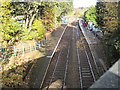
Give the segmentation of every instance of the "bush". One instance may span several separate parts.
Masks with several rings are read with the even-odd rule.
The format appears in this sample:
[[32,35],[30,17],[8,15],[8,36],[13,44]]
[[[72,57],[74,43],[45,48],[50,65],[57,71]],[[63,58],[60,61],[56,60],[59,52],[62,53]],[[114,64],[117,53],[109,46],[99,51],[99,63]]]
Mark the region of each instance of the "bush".
[[27,30],[24,30],[23,36],[22,39],[23,40],[38,39],[40,39],[44,37],[45,32],[45,28],[43,24],[41,19],[35,19],[33,23],[31,32],[28,33]]
[[33,28],[31,29],[35,30],[36,36],[35,34],[36,37],[34,38],[40,39],[44,37],[45,32],[45,28],[43,24],[41,19],[36,20],[38,19],[36,19],[33,24]]
[[9,42],[10,43],[14,43],[16,41],[20,40],[20,34],[22,30],[22,29],[21,25],[17,22],[12,21],[14,20],[10,20],[7,22],[2,24],[2,30],[1,30],[3,33],[3,40]]

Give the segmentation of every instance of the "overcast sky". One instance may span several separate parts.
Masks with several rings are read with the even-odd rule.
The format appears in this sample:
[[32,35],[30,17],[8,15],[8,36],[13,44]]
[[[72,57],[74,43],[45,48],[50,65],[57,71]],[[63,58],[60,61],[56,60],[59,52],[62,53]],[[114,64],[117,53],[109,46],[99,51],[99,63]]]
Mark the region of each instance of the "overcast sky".
[[92,5],[96,5],[96,1],[98,0],[73,0],[73,3],[75,8],[82,7],[88,7]]

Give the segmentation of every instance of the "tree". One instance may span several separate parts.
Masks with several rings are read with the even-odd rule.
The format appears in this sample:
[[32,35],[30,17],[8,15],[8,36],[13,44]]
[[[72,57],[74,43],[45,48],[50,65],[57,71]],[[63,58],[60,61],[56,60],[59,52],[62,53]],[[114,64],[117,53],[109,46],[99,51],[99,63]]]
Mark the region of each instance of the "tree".
[[14,43],[13,42],[20,39],[19,34],[21,33],[21,29],[22,29],[20,24],[18,22],[14,22],[17,20],[15,19],[13,19],[11,15],[12,10],[13,11],[10,5],[10,2],[2,2],[1,0],[0,4],[1,2],[0,9],[1,13],[0,14],[0,18],[1,22],[0,23],[1,25],[0,30],[3,34],[3,36],[2,37],[5,42],[6,40],[8,44],[10,43]]
[[85,12],[84,16],[86,21],[90,21],[94,23],[96,25],[97,25],[96,18],[96,8],[93,6],[92,6]]
[[[32,24],[35,24],[35,21],[40,20],[39,22],[42,22],[44,24],[45,28],[47,31],[51,30],[55,26],[56,22],[60,21],[60,19],[63,14],[67,14],[71,9],[72,11],[72,3],[70,2],[7,2],[6,5],[2,6],[4,5],[2,3],[1,10],[3,10],[2,13],[4,13],[4,22],[3,21],[3,19],[1,19],[3,23],[1,23],[5,25],[2,25],[4,29],[3,31],[2,29],[2,32],[7,34],[8,35],[3,36],[6,41],[12,40],[12,42],[16,41],[18,37],[19,37],[19,41],[21,39],[20,37],[23,37],[21,38],[27,40],[28,39],[33,39],[33,37],[32,33],[37,33],[35,32],[39,29],[34,29],[33,31],[34,25]],[[11,19],[14,18],[18,16],[22,16],[21,15],[24,17],[20,20],[26,21],[25,22],[22,28],[20,24],[19,25],[19,20],[17,19],[13,19],[15,20]],[[5,27],[6,25],[11,28],[9,28]],[[9,24],[6,23],[8,23],[7,20],[9,20]],[[3,18],[2,15],[1,13],[1,18]],[[26,39],[25,39],[25,35],[26,35]],[[10,24],[11,22],[11,26]],[[36,25],[38,25],[37,23]],[[14,31],[14,35],[13,33]],[[14,36],[14,40],[13,38]],[[7,40],[8,38],[9,40]],[[8,29],[5,29],[6,28]],[[44,33],[44,30],[43,31]]]
[[97,2],[96,9],[96,18],[97,16],[96,20],[99,27],[100,25],[102,29],[102,26],[104,29],[104,19],[103,21],[104,15],[108,13],[105,9],[105,3],[103,2]]
[[28,29],[28,33],[31,31],[33,22],[35,18],[40,12],[41,9],[40,8],[41,3],[37,2],[12,2],[11,4],[14,9],[14,12],[12,14],[15,16],[19,15],[23,15],[25,20],[25,27],[24,27],[27,31]]
[[72,2],[44,2],[41,4],[43,7],[43,9],[41,13],[42,13],[42,19],[44,19],[44,22],[47,29],[48,30],[55,26],[56,22],[60,22],[61,21],[61,17],[66,14],[73,9],[73,7]]
[[103,39],[105,43],[108,47],[108,50],[110,58],[108,59],[112,60],[109,62],[112,64],[117,60],[120,58],[119,55],[120,57],[120,32],[119,28],[120,30],[119,23],[119,17],[120,13],[118,12],[119,8],[118,4],[119,6],[119,3],[117,2],[98,2],[96,6],[97,12],[97,20],[98,24],[102,29],[105,33],[103,34],[105,34]]

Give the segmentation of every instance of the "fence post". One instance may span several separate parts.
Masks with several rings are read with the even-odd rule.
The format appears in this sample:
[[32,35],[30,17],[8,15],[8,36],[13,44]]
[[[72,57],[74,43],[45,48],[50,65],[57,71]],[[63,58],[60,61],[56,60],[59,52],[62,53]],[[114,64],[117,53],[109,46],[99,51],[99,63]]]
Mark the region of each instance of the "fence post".
[[25,51],[23,43],[22,45],[22,50],[23,56],[25,53]]
[[34,43],[34,48],[36,51],[36,43]]
[[42,47],[44,44],[43,43],[43,39],[41,42]]
[[30,52],[32,52],[32,48],[30,43]]
[[45,40],[43,40],[43,47],[45,44]]
[[16,48],[17,47],[13,46],[14,52],[14,57],[18,56],[17,55]]
[[40,40],[38,43],[38,47],[40,50]]

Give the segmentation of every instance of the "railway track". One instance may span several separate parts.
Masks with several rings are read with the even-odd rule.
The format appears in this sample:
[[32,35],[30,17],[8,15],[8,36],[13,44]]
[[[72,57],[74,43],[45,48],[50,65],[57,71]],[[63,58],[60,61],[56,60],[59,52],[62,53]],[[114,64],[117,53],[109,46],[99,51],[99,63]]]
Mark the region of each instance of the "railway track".
[[[80,28],[76,30],[76,34],[77,32],[76,37],[77,41],[81,40],[80,41],[81,43],[79,48],[77,47],[78,62],[79,66],[80,78],[80,86],[83,90],[85,87],[86,89],[90,87],[96,80],[98,80],[101,75],[106,71],[103,66],[97,63],[96,62],[96,61],[92,52],[89,45],[88,44],[85,38],[84,39],[84,35],[83,35],[81,30],[79,30]],[[82,49],[82,50],[80,49],[81,47]]]
[[[93,70],[94,67],[96,67],[92,65],[90,61],[91,57],[90,59],[90,54],[87,49],[85,43],[84,44],[85,40],[83,39],[79,42],[81,42],[80,47],[77,47],[77,49],[78,61],[79,71],[80,75],[79,73],[80,77],[79,75],[80,79],[80,86],[82,89],[85,88],[89,88],[96,80],[95,74]],[[80,35],[80,31],[77,29],[76,39],[79,40],[84,37],[82,35],[81,33]],[[79,57],[83,56],[82,57],[82,58]]]
[[[59,84],[58,88],[64,88],[66,79],[68,64],[69,50],[70,44],[69,46],[69,41],[67,42],[65,41],[70,40],[69,37],[69,35],[64,35],[61,39],[61,41],[58,46],[55,51],[56,52],[55,55],[54,54],[51,60],[53,62],[51,62],[47,71],[48,71],[45,77],[43,84],[41,86],[42,89],[47,89],[57,87],[53,84],[59,82],[60,86]],[[64,32],[67,33],[69,32],[69,28],[65,28],[67,31]],[[61,43],[62,41],[62,45]]]
[[[89,47],[84,37],[78,27],[78,25],[76,25],[76,30],[75,27],[69,27],[65,28],[63,35],[62,34],[61,39],[57,45],[57,46],[54,51],[54,55],[53,53],[45,75],[42,83],[40,87],[42,89],[58,88],[61,89],[65,88],[69,88],[70,85],[68,85],[67,80],[68,77],[71,77],[68,72],[68,67],[73,65],[69,63],[71,59],[70,58],[72,53],[71,48],[72,48],[76,47],[74,51],[76,51],[76,54],[77,60],[75,60],[77,65],[75,66],[78,68],[75,73],[78,73],[79,82],[80,82],[79,88],[84,89],[84,88],[86,89],[90,87],[100,76],[100,73],[98,67],[93,59],[94,59],[94,57],[91,52]],[[71,47],[71,44],[74,36],[75,38],[75,42],[79,42],[81,44],[78,46],[77,47],[75,43]],[[73,29],[75,33],[72,32],[72,28]],[[69,72],[72,72],[70,69],[69,70]],[[73,57],[72,61],[74,59]],[[75,77],[74,79],[76,79]],[[74,83],[76,83],[75,81]]]

